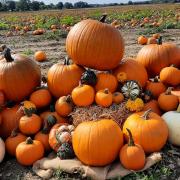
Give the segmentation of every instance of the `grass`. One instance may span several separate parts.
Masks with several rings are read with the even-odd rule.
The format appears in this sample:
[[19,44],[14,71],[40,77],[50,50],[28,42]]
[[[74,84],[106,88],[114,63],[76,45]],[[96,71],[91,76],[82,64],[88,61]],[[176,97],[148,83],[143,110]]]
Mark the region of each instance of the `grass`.
[[[180,156],[180,152],[179,149],[169,144],[165,144],[167,145],[162,149],[162,159],[161,161],[150,168],[143,172],[133,173],[122,178],[123,177],[119,177],[111,179],[112,180],[161,180],[159,179],[163,180],[167,179],[170,180],[174,180],[178,178],[180,174],[180,170],[177,165],[177,160]],[[77,171],[74,173],[70,174],[60,170],[56,170],[58,171],[55,171],[54,176],[55,177],[58,179],[91,179],[87,177],[86,178],[82,176],[82,172]]]
[[28,56],[30,55],[33,55],[34,53],[35,52],[30,49],[28,49],[24,51],[21,53]]

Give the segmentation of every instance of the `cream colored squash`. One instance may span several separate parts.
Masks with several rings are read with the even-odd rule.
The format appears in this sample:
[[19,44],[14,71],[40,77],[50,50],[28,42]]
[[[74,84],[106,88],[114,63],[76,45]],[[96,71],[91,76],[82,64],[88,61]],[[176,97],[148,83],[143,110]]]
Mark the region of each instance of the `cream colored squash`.
[[178,111],[172,111],[166,112],[166,113],[162,115],[162,117],[166,122],[168,126],[169,131],[169,135],[168,138],[169,142],[173,144],[174,145],[180,146],[180,103],[177,110]]
[[0,164],[3,160],[5,155],[5,146],[4,142],[0,137]]

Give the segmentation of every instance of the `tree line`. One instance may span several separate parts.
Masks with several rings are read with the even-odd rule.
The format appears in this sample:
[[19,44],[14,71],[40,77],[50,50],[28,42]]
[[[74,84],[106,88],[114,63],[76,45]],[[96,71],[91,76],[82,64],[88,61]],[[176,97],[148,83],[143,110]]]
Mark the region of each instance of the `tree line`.
[[[121,4],[116,3],[104,4],[105,5],[95,4],[89,4],[86,2],[80,1],[73,4],[68,2],[65,3],[59,2],[56,4],[51,3],[47,5],[43,2],[27,0],[21,0],[17,1],[9,0],[8,1],[4,1],[0,2],[0,11],[34,11],[50,9],[61,9],[65,8],[66,9],[85,8],[97,7],[104,6],[109,6],[126,5],[123,3],[119,3]],[[171,2],[173,3],[180,2],[180,0],[156,0],[146,1],[134,2],[130,0],[129,1],[129,2],[125,4],[133,5],[138,4],[142,4],[161,3],[166,3]]]

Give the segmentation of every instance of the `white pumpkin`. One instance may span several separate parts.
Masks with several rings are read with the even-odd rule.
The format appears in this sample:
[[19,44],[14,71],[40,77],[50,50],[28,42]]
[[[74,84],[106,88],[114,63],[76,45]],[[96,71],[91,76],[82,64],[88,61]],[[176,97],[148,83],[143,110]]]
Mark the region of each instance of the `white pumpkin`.
[[5,155],[5,146],[4,142],[0,137],[0,164],[3,160]]
[[172,111],[166,112],[166,113],[162,115],[162,117],[166,122],[168,126],[169,131],[169,135],[168,138],[169,142],[173,144],[174,145],[180,146],[180,104],[177,111]]

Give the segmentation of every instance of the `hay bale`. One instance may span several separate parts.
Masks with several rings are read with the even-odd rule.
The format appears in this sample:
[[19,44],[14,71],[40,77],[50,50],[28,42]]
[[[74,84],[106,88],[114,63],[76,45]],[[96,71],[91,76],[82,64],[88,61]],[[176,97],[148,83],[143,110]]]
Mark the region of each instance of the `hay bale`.
[[121,102],[123,103],[119,104],[120,105],[114,104],[107,108],[103,108],[103,107],[97,105],[93,105],[86,107],[75,107],[74,111],[71,114],[71,118],[72,116],[73,123],[75,127],[79,124],[85,121],[91,121],[96,120],[102,118],[111,118],[115,120],[119,125],[119,126],[123,126],[122,125],[127,118],[131,113],[131,112],[127,110],[125,106],[125,102]]

